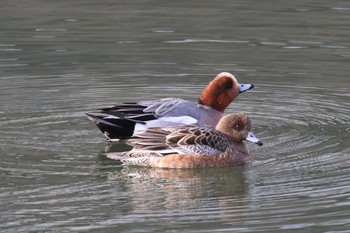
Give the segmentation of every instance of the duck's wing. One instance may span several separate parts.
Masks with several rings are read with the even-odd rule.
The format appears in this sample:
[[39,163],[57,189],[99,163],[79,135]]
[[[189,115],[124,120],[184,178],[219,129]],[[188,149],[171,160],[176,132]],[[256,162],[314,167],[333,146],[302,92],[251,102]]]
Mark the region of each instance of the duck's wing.
[[176,130],[169,134],[166,138],[166,144],[171,148],[175,150],[180,154],[190,155],[197,154],[206,155],[210,155],[214,156],[218,155],[226,150],[229,144],[229,140],[227,136],[211,127],[205,126],[195,126],[193,127],[183,127]]
[[176,129],[177,128],[172,127],[169,127],[165,128],[151,128],[147,129],[147,131],[141,133],[137,133],[137,134],[127,139],[121,140],[123,142],[131,146],[136,150],[150,151],[154,151],[157,153],[163,153],[161,152],[167,153],[167,151],[170,153],[175,151],[170,148],[166,143],[166,138],[172,131]]
[[[164,99],[159,99],[147,101],[132,102],[128,102],[106,108],[102,108],[95,111],[95,112],[102,113],[109,115],[112,115],[116,117],[129,119],[136,122],[140,121],[144,121],[157,119],[163,117],[169,117],[190,116],[195,117],[195,111],[198,107],[194,103],[183,99],[177,98],[162,98]],[[145,115],[149,117],[146,120],[144,117]]]
[[181,126],[158,128],[150,128],[145,132],[137,134],[128,139],[120,140],[123,142],[133,147],[135,150],[150,151],[160,154],[167,154],[171,153],[190,154],[217,155],[225,151],[229,143],[229,140],[226,135],[208,126],[186,125],[188,126]]

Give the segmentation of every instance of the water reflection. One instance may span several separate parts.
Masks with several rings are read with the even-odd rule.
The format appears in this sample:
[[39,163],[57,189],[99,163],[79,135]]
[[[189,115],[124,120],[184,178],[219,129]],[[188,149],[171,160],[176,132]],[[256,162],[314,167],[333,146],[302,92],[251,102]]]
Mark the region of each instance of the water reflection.
[[242,166],[238,168],[229,168],[219,169],[215,168],[205,169],[185,169],[179,170],[131,167],[125,167],[121,170],[108,173],[108,180],[115,184],[116,193],[120,191],[120,183],[123,183],[123,190],[129,193],[129,202],[131,213],[151,213],[152,211],[172,214],[183,211],[213,211],[219,214],[215,219],[221,219],[220,215],[225,218],[224,213],[236,208],[244,208],[243,203],[238,199],[246,197],[248,191],[244,173],[247,166]]

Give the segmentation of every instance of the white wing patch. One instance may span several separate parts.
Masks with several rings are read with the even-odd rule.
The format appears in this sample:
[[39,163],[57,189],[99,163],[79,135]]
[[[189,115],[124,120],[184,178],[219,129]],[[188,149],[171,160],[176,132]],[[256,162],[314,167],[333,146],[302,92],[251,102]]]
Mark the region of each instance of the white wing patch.
[[195,124],[199,121],[198,120],[192,117],[188,116],[180,116],[178,117],[162,117],[158,119],[152,120],[145,122],[145,124],[140,123],[136,123],[134,131],[134,135],[146,132],[148,128],[153,127],[165,127],[181,125],[186,125]]

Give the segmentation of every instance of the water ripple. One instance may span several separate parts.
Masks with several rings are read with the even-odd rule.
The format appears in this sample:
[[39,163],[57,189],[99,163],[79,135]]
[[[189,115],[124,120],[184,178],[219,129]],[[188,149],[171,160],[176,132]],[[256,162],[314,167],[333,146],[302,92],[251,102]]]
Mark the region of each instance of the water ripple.
[[[331,90],[324,88],[310,88],[299,86],[257,84],[252,94],[248,94],[231,105],[227,112],[245,111],[252,117],[254,133],[265,142],[263,147],[249,145],[256,160],[252,165],[231,168],[176,171],[159,169],[124,167],[99,155],[105,146],[102,136],[83,116],[81,111],[90,105],[81,106],[62,104],[66,107],[61,109],[56,101],[56,107],[43,110],[43,106],[50,107],[51,101],[43,102],[41,109],[30,108],[39,98],[27,99],[25,103],[18,101],[19,106],[28,108],[26,116],[19,114],[21,108],[9,115],[2,117],[1,126],[4,130],[1,144],[11,149],[11,154],[0,165],[0,170],[9,177],[4,180],[7,185],[1,189],[0,197],[5,206],[1,211],[3,229],[23,231],[30,229],[35,222],[35,230],[58,229],[65,231],[82,231],[117,226],[121,229],[135,228],[135,224],[148,225],[143,230],[165,229],[169,221],[182,222],[175,226],[181,229],[182,224],[194,226],[199,222],[205,221],[207,229],[200,232],[211,232],[220,224],[224,225],[219,229],[231,231],[235,229],[240,232],[311,229],[319,225],[319,221],[334,226],[346,226],[350,223],[343,209],[350,205],[348,194],[350,190],[350,164],[346,155],[350,154],[348,145],[350,116],[349,95],[346,89]],[[136,93],[155,93],[161,88],[167,87],[165,82],[152,85],[141,85],[133,87]],[[189,99],[202,87],[195,87],[191,84],[178,84],[183,98]],[[58,83],[52,83],[40,96],[46,96],[52,93],[64,93]],[[114,89],[127,87],[120,81],[101,95],[112,95]],[[90,96],[88,89],[73,97],[80,100]],[[168,88],[166,95],[176,95],[178,91]],[[115,150],[123,149],[117,143]],[[14,185],[22,182],[20,188]]]

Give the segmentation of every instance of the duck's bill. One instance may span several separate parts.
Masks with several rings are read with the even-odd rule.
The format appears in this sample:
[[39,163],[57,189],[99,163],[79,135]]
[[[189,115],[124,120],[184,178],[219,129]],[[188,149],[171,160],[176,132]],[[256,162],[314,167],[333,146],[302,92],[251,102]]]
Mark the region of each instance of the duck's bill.
[[256,144],[260,146],[264,145],[263,144],[252,132],[248,132],[248,134],[246,138],[245,138],[246,140]]
[[246,92],[247,91],[255,87],[254,86],[253,84],[239,84],[240,91],[238,92],[241,93]]
[[243,93],[244,92],[249,91],[249,90],[254,88],[254,85],[252,84],[238,84],[239,86],[239,93]]

